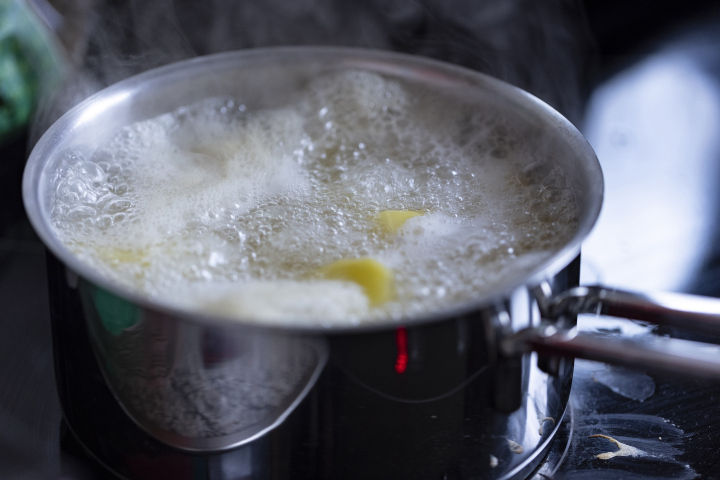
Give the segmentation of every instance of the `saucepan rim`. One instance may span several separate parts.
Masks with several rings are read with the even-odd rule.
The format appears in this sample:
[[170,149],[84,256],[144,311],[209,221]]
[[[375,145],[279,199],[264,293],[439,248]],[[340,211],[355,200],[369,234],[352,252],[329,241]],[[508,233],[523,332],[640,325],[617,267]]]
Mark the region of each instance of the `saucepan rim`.
[[[70,271],[69,275],[76,275],[143,308],[150,309],[185,321],[313,334],[364,332],[416,325],[469,315],[505,299],[515,289],[535,286],[557,274],[579,255],[581,243],[591,231],[600,213],[603,197],[603,178],[599,163],[591,147],[576,128],[558,112],[541,100],[523,90],[488,75],[462,67],[423,57],[387,51],[340,47],[307,46],[261,48],[228,52],[194,58],[170,64],[127,78],[92,95],[68,111],[48,129],[33,148],[26,165],[23,180],[23,199],[29,220],[43,243]],[[42,186],[47,185],[46,166],[57,150],[56,144],[72,134],[78,123],[91,120],[94,113],[122,102],[140,85],[159,84],[181,73],[186,75],[228,64],[237,64],[238,68],[270,62],[297,61],[302,58],[359,66],[400,75],[429,71],[455,76],[479,87],[488,88],[517,102],[541,117],[566,140],[585,153],[577,160],[589,181],[589,191],[580,192],[586,196],[587,207],[574,234],[561,248],[526,275],[518,275],[490,289],[481,297],[451,308],[387,322],[364,322],[357,325],[337,324],[320,325],[316,324],[264,323],[256,320],[226,317],[189,311],[160,300],[149,298],[127,287],[111,281],[89,267],[61,243],[52,230],[44,204]]]

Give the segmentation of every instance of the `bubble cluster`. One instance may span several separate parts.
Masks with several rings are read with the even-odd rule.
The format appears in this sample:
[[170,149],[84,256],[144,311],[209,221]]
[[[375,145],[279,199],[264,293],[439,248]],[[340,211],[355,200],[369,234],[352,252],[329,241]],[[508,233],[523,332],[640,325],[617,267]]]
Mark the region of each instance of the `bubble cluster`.
[[[233,98],[213,98],[125,128],[90,155],[80,149],[62,153],[53,176],[52,222],[60,238],[85,261],[118,282],[139,290],[152,297],[189,308],[208,308],[208,299],[248,298],[236,311],[244,317],[325,322],[387,321],[445,308],[457,302],[467,302],[503,280],[535,266],[566,241],[578,224],[573,190],[562,170],[549,159],[524,150],[512,128],[496,117],[426,87],[407,85],[367,72],[351,71],[320,77],[305,88],[294,103],[278,109],[251,110]],[[397,286],[397,300],[369,309],[343,286],[327,282],[318,289],[312,272],[340,258],[374,257],[392,268]],[[304,301],[304,315],[288,301],[285,309],[250,306],[254,291],[258,296],[346,298],[347,308],[326,302]],[[391,236],[378,232],[373,220],[382,210],[422,211]]]

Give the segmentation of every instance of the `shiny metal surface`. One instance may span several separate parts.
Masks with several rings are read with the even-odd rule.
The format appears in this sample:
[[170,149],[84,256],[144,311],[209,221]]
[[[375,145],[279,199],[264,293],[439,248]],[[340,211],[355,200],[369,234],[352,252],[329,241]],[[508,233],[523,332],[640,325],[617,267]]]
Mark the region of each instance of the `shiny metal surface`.
[[[60,263],[51,281],[54,323],[61,325],[69,319],[85,325],[104,380],[120,406],[139,427],[127,431],[143,441],[130,442],[157,463],[169,448],[230,458],[245,453],[267,457],[252,469],[261,477],[318,478],[317,470],[326,478],[367,478],[367,463],[384,463],[386,474],[399,478],[438,478],[451,473],[463,477],[510,478],[528,474],[542,458],[555,429],[545,424],[550,418],[556,427],[568,401],[573,362],[565,362],[554,377],[540,370],[533,354],[505,358],[497,353],[495,336],[540,324],[539,311],[530,290],[542,280],[561,292],[578,284],[579,245],[597,217],[602,197],[602,177],[592,150],[573,126],[542,102],[513,87],[478,73],[424,59],[387,53],[339,49],[291,48],[240,52],[190,60],[135,77],[102,91],[62,117],[41,139],[30,156],[24,181],[24,194],[29,218]],[[363,69],[411,81],[423,82],[463,97],[487,111],[503,117],[541,155],[561,165],[578,192],[579,226],[575,235],[549,259],[529,274],[512,278],[484,296],[454,310],[404,320],[401,325],[336,328],[298,327],[274,328],[191,315],[108,283],[70,254],[53,235],[48,223],[48,173],[58,152],[70,147],[91,149],[117,129],[129,123],[157,115],[214,94],[242,97],[249,108],[279,105],[305,80],[323,72],[346,68]],[[106,451],[126,451],[128,447],[109,448],[109,439],[99,439],[76,410],[84,402],[69,387],[61,393],[65,415],[83,443],[100,461],[121,475],[144,477],[123,459],[109,457]],[[257,401],[261,378],[296,369],[277,398]],[[401,376],[395,370],[398,327],[407,334],[408,368]],[[131,326],[115,332],[102,317],[123,310]],[[282,459],[296,457],[305,449],[309,441],[317,453],[307,468]],[[244,394],[231,387],[250,380],[251,387]],[[268,450],[263,445],[279,443],[285,447]],[[205,339],[222,339],[220,348]],[[73,376],[72,364],[62,374]],[[307,439],[288,444],[289,438]]]
[[644,293],[625,291],[600,286],[576,287],[563,293],[553,299],[553,303],[549,306],[549,317],[555,317],[564,313],[605,315],[649,322],[658,325],[683,329],[714,335],[720,334],[720,299],[695,295],[666,292],[648,292]]
[[[644,321],[658,326],[679,328],[687,331],[712,335],[720,334],[720,299],[675,293],[639,293],[606,288],[601,286],[575,287],[552,296],[552,289],[547,285],[540,285],[535,291],[542,317],[547,319],[544,325],[528,328],[500,339],[501,349],[505,355],[511,356],[531,349],[549,357],[559,355],[611,363],[658,372],[670,373],[701,378],[720,379],[720,350],[709,344],[664,338],[623,338],[616,334],[604,334],[579,331],[573,324],[565,325],[562,320],[564,315],[570,315],[574,319],[581,314],[591,314]],[[541,365],[545,370],[552,373],[554,369],[552,362]]]
[[114,315],[123,308],[122,300],[82,280],[80,287],[83,314],[100,359],[104,376],[128,415],[153,436],[170,445],[189,451],[219,451],[237,447],[257,439],[283,422],[297,407],[314,387],[327,363],[328,343],[321,337],[294,338],[284,334],[238,328],[208,327],[183,320],[173,319],[148,309],[137,311],[139,318],[137,324],[120,333],[108,329],[106,315]]
[[676,339],[667,339],[660,337],[650,337],[642,340],[623,338],[617,335],[571,331],[556,332],[550,335],[535,331],[527,332],[529,337],[525,340],[539,353],[561,355],[621,365],[655,373],[666,373],[702,379],[706,378],[715,379],[720,378],[720,349],[715,345]]

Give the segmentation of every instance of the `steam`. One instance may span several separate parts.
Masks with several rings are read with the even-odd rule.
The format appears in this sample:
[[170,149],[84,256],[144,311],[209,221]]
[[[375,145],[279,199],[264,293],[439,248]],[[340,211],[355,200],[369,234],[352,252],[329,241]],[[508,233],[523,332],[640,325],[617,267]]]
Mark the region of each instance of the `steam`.
[[429,57],[465,66],[503,79],[540,97],[573,121],[579,120],[585,97],[582,87],[590,71],[589,55],[592,45],[581,1],[493,0],[363,0],[352,2],[342,0],[210,0],[199,2],[192,0],[75,0],[75,9],[82,8],[87,17],[87,41],[73,75],[62,90],[38,113],[33,132],[34,140],[66,110],[95,91],[129,76],[161,65],[195,56],[231,50],[280,45],[335,45],[390,50]]

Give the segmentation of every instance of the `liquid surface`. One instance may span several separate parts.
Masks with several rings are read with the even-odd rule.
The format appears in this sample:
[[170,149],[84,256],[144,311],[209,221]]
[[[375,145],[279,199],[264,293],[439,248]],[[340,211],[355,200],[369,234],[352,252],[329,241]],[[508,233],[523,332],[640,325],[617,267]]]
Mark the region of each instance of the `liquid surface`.
[[[299,93],[296,101],[280,109],[251,110],[234,98],[214,98],[126,127],[90,155],[78,150],[64,153],[53,176],[52,223],[60,239],[84,261],[114,281],[167,304],[255,321],[324,324],[392,321],[472,301],[492,287],[538,265],[570,238],[578,223],[573,191],[561,169],[524,147],[511,127],[495,116],[445,95],[366,72],[350,71],[318,78]],[[334,262],[370,258],[388,270],[392,291],[380,301],[370,295],[366,282],[374,282],[374,273],[328,278],[324,274]]]

